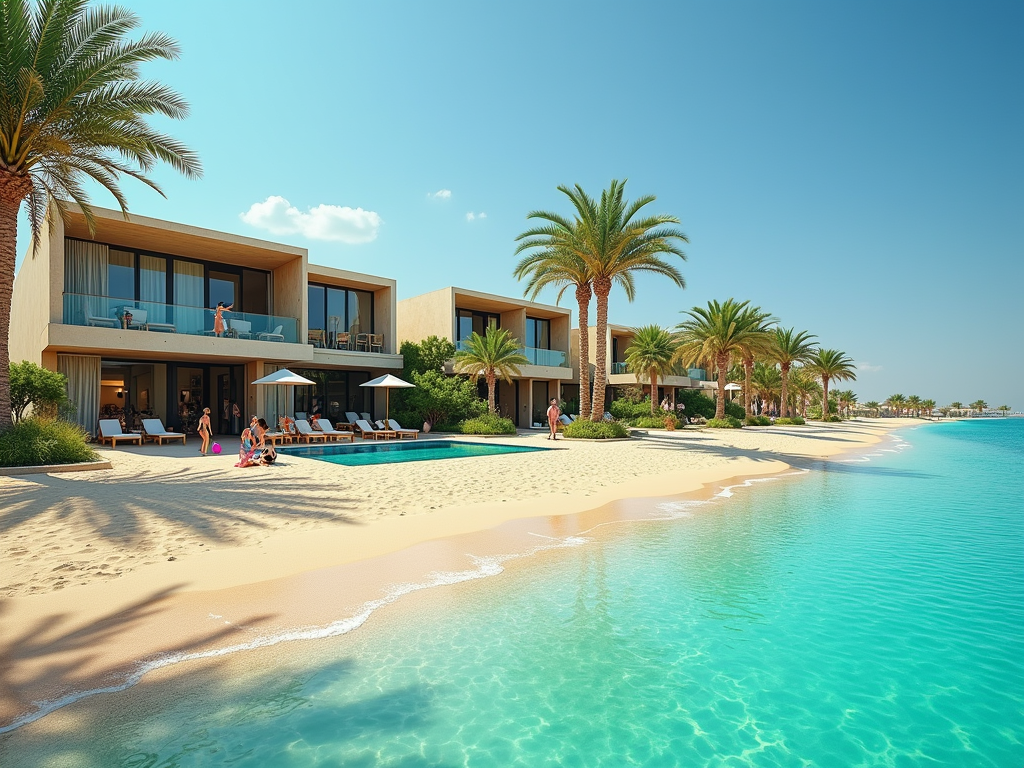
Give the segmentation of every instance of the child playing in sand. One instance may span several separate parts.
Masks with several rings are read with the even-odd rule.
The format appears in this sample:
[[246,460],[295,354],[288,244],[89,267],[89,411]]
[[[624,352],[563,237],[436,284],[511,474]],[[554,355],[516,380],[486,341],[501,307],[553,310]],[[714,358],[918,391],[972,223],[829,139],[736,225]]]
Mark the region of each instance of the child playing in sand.
[[198,432],[202,440],[202,444],[199,452],[205,456],[208,452],[212,436],[212,430],[210,416],[211,410],[207,407],[203,409],[203,414],[199,421]]

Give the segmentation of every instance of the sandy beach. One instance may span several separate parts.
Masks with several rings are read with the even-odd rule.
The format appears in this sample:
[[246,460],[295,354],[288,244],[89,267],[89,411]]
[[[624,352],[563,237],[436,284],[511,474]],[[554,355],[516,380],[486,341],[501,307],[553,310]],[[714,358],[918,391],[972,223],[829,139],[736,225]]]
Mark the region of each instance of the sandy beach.
[[[268,627],[302,626],[350,611],[380,595],[381,588],[442,567],[465,567],[465,553],[452,539],[484,531],[478,545],[498,551],[515,535],[570,535],[575,526],[557,521],[622,499],[678,496],[736,477],[776,474],[791,468],[815,468],[823,459],[878,443],[889,430],[917,423],[901,419],[763,429],[655,431],[640,439],[608,443],[564,441],[554,446],[541,435],[523,435],[498,442],[556,448],[550,451],[393,465],[347,467],[289,456],[271,468],[234,469],[234,455],[201,457],[197,445],[102,450],[114,468],[97,472],[0,478],[0,726],[33,709],[33,701],[120,680],[136,661],[169,651],[186,652],[224,645]],[[210,622],[224,615],[231,608],[231,621]]]

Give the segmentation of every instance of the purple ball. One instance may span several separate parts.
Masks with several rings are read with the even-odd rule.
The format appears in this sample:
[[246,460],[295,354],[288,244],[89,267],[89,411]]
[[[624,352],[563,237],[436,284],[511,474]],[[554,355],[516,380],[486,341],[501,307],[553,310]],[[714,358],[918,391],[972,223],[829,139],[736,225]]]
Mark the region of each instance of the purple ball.
[[212,445],[212,452],[215,454],[220,454],[222,450],[221,446],[219,443],[215,442]]

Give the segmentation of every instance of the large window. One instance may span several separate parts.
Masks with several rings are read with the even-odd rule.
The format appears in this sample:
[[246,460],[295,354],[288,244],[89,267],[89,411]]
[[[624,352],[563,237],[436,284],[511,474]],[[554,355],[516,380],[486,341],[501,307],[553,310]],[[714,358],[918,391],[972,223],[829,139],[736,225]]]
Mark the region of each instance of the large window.
[[462,309],[456,309],[457,325],[457,342],[468,339],[474,331],[483,337],[488,329],[500,327],[500,315],[496,314]]
[[374,333],[373,310],[373,292],[348,289],[338,287],[310,284],[308,288],[308,329],[313,330],[323,330],[329,333],[349,332],[354,335],[361,333]]
[[370,379],[369,372],[316,369],[295,369],[296,373],[314,382],[315,386],[295,387],[295,411],[310,415],[315,414],[328,419],[333,423],[348,421],[345,417],[345,412],[350,411],[360,414],[365,412],[373,415],[373,389],[359,386]]
[[110,249],[108,263],[107,295],[111,297],[132,300],[136,300],[135,281],[135,254],[131,252]]
[[527,317],[526,324],[526,347],[541,349],[550,349],[550,320]]

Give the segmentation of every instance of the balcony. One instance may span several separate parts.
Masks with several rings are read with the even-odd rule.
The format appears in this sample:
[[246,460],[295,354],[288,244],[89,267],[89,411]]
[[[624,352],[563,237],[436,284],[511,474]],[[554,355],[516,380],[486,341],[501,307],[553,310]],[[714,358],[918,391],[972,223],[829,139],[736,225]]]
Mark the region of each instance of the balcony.
[[[83,294],[63,293],[63,324],[68,325],[134,330],[195,336],[214,336],[214,311],[207,308],[164,304]],[[224,337],[286,343],[297,343],[297,318],[231,311],[222,313],[225,323]]]
[[701,381],[707,381],[706,370],[702,368],[689,368],[687,374],[688,378],[692,380]]
[[623,362],[612,362],[611,367],[610,374],[626,374],[630,373],[627,363]]
[[[519,351],[526,357],[529,365],[569,368],[568,355],[564,351],[527,347],[520,347]],[[457,351],[463,351],[468,349],[467,341],[463,340],[455,343]]]

